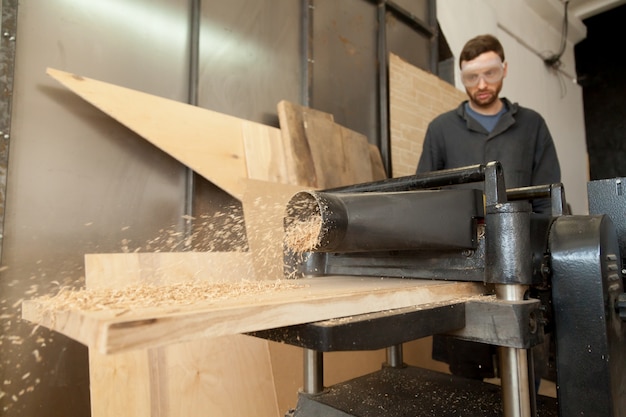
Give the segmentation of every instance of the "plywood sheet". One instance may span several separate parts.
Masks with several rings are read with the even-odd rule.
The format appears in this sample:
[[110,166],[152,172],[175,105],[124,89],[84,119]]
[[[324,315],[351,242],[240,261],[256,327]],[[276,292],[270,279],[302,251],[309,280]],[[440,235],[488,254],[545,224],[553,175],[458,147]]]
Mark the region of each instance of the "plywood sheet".
[[225,299],[211,299],[188,305],[162,307],[142,306],[129,310],[59,310],[48,300],[31,300],[23,303],[23,318],[64,334],[102,353],[110,353],[161,346],[191,340],[235,334],[404,307],[444,301],[477,294],[481,291],[482,285],[469,283],[384,278],[370,278],[339,276],[292,280],[299,285],[295,288],[280,288],[265,292],[239,293]]
[[467,98],[465,92],[456,88],[452,85],[433,74],[411,64],[400,57],[391,53],[389,57],[389,103],[391,163],[393,173],[389,176],[398,177],[415,174],[416,169],[422,152],[423,142],[429,123],[437,116],[456,107]]

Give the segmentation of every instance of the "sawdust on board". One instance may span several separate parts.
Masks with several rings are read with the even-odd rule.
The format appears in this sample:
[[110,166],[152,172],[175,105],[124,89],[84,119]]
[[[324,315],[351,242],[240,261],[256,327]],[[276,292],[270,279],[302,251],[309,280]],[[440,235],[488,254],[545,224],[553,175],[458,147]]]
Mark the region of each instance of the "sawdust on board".
[[[0,299],[0,347],[11,356],[20,357],[19,363],[11,364],[11,373],[5,373],[0,388],[0,414],[22,407],[23,399],[42,383],[38,365],[57,359],[47,357],[49,347],[55,344],[56,333],[37,325],[25,329],[21,316],[21,305],[25,299],[54,298],[56,304],[68,303],[64,308],[101,309],[111,309],[121,314],[144,305],[166,305],[196,302],[200,299],[234,297],[243,292],[251,295],[280,290],[297,285],[295,281],[288,282],[269,280],[232,283],[215,285],[215,280],[224,272],[221,268],[211,271],[211,276],[201,278],[207,282],[183,283],[167,287],[151,287],[147,285],[118,289],[121,293],[103,290],[99,293],[85,289],[84,264],[74,264],[72,260],[58,262],[53,265],[37,260],[30,280],[37,282],[25,289],[17,289],[23,286],[23,281],[12,281],[7,286],[16,288],[8,298],[5,292]],[[155,237],[141,240],[130,237],[135,234],[133,225],[121,225],[119,233],[121,237],[118,252],[125,253],[156,252],[250,252],[247,239],[251,232],[269,243],[257,249],[259,257],[274,262],[271,256],[272,246],[277,237],[273,230],[274,225],[262,220],[257,224],[246,224],[242,206],[237,204],[223,207],[214,212],[190,216],[182,216],[181,222],[155,230]],[[266,200],[254,202],[254,210],[283,212],[284,204]],[[92,227],[95,222],[85,222],[82,227]],[[8,266],[0,266],[0,272],[7,270]],[[277,228],[283,232],[282,224]],[[282,239],[278,235],[278,246]],[[102,252],[110,252],[109,247]],[[207,291],[209,285],[213,288]]]
[[237,282],[217,282],[191,281],[159,286],[147,284],[133,285],[121,288],[104,288],[76,290],[62,289],[55,296],[45,296],[38,299],[51,311],[92,311],[115,310],[119,314],[138,309],[150,307],[166,307],[192,305],[202,302],[232,299],[243,296],[254,296],[303,287],[306,286],[293,280],[254,281],[242,280]]

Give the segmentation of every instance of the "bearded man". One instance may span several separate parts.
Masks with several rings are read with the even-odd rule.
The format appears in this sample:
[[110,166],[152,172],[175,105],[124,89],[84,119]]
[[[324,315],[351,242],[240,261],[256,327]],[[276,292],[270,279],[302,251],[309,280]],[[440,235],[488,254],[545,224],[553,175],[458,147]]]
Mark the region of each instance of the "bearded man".
[[[497,37],[488,34],[474,37],[465,44],[459,57],[460,73],[468,98],[455,109],[438,116],[428,126],[419,163],[417,169],[418,173],[487,163],[493,161],[499,161],[503,168],[506,188],[553,184],[561,182],[560,166],[551,134],[542,116],[535,111],[511,102],[506,98],[499,97],[507,71],[504,50]],[[534,199],[533,211],[540,213],[550,213],[550,199]]]

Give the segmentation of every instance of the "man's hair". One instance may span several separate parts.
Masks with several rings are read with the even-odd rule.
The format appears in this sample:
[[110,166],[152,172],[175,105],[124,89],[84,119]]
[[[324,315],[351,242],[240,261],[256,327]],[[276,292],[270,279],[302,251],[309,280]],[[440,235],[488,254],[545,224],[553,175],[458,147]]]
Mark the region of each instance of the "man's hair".
[[459,59],[459,67],[463,61],[471,61],[483,53],[492,51],[498,54],[503,62],[505,61],[504,49],[498,39],[495,36],[488,34],[477,36],[467,41],[462,50]]

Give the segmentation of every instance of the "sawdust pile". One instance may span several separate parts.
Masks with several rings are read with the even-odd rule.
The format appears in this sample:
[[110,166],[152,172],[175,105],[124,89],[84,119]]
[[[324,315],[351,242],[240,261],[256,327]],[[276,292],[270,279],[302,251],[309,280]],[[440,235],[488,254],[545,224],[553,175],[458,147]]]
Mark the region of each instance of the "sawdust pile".
[[192,281],[160,286],[145,284],[129,286],[122,288],[110,288],[75,290],[63,289],[53,296],[46,296],[39,299],[52,311],[103,311],[112,310],[126,312],[143,308],[180,306],[188,306],[203,302],[213,302],[245,296],[257,296],[290,289],[301,288],[305,284],[299,284],[292,280],[256,281],[243,280],[236,282],[214,282]]

